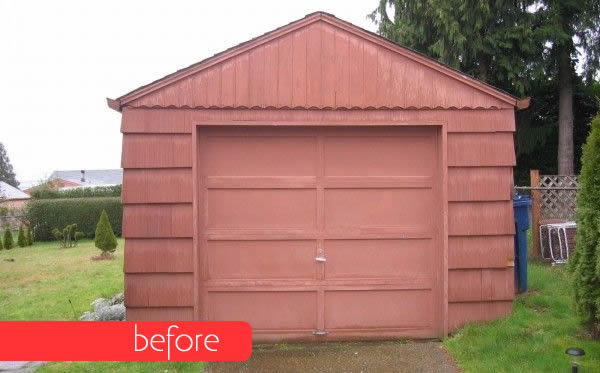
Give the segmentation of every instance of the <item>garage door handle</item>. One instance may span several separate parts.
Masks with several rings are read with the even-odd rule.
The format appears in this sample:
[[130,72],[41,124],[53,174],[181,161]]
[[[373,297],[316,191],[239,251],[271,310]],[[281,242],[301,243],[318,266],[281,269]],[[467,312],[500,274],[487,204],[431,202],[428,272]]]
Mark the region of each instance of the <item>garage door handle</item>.
[[316,257],[315,260],[320,263],[326,262],[326,258],[324,257]]

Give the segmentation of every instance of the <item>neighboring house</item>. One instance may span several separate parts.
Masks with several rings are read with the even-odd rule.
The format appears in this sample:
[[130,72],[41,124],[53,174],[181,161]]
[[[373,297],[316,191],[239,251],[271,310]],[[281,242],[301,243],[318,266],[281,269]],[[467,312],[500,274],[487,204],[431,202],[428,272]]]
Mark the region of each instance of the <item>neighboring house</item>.
[[24,207],[30,198],[30,196],[22,191],[0,180],[0,208],[20,209]]
[[[87,187],[94,187],[105,186],[122,185],[123,173],[122,169],[102,169],[100,170],[59,170],[52,172],[48,179],[54,188],[59,189],[65,189]],[[33,188],[38,186],[43,182],[24,182],[26,187],[22,189],[26,193],[30,194]]]
[[62,170],[54,171],[50,176],[48,180],[59,183],[59,189],[74,187],[86,187],[109,186],[122,184],[123,174],[122,169],[104,169],[100,170]]

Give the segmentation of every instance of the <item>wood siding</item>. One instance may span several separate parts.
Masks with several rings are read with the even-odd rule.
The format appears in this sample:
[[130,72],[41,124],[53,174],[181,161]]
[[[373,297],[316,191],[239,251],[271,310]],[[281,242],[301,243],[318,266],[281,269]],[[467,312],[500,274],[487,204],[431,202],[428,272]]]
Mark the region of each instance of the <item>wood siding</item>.
[[[449,329],[461,325],[468,319],[454,313],[467,309],[473,320],[483,320],[506,311],[513,295],[510,291],[514,264],[514,226],[511,200],[512,172],[514,153],[512,138],[515,118],[512,110],[377,110],[358,111],[237,110],[144,109],[126,109],[122,115],[124,180],[122,200],[125,205],[124,235],[127,239],[125,268],[128,300],[137,306],[127,313],[136,318],[189,317],[188,308],[183,307],[180,298],[153,299],[151,303],[140,305],[138,299],[148,297],[157,282],[165,282],[163,286],[182,280],[176,277],[170,282],[168,277],[193,272],[192,175],[192,129],[197,122],[237,120],[244,126],[256,121],[268,124],[292,121],[301,124],[323,121],[362,125],[361,118],[371,118],[366,124],[373,125],[386,120],[409,124],[444,124],[448,132],[448,176],[449,224],[448,255]],[[192,288],[190,284],[179,289],[179,297],[193,299]],[[149,312],[146,316],[142,310],[150,304]],[[491,286],[499,286],[499,291],[492,291]],[[140,281],[140,273],[149,281]],[[133,287],[140,294],[131,294]],[[156,277],[161,281],[151,282]]]
[[297,29],[294,33],[272,39],[245,52],[236,54],[197,72],[180,79],[160,89],[142,96],[128,103],[129,107],[241,108],[350,109],[414,108],[418,109],[461,108],[513,108],[510,104],[482,91],[476,89],[449,75],[447,70],[436,65],[427,66],[416,59],[413,52],[393,53],[400,48],[379,40],[371,40],[357,35],[351,31],[325,21],[318,21]]

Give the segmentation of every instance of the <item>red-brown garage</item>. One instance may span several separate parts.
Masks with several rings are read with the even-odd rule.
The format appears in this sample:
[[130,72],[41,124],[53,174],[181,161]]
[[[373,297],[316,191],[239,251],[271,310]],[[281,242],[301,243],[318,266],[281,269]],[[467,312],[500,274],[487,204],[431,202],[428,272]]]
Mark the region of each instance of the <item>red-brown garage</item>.
[[325,13],[316,13],[175,73],[109,102],[110,107],[123,112],[123,187],[127,318],[131,320],[248,320],[256,341],[407,337],[439,337],[470,320],[488,320],[511,312],[513,295],[513,222],[511,197],[512,171],[515,160],[513,143],[514,111],[519,103],[514,97]]

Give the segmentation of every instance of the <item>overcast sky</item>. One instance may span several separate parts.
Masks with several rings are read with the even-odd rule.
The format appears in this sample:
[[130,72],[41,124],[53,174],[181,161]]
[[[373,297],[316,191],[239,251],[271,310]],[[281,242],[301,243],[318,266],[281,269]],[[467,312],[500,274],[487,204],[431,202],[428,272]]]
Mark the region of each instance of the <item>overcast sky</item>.
[[4,143],[19,181],[38,180],[48,176],[53,170],[115,168],[120,167],[121,144],[120,125],[121,115],[106,106],[105,97],[115,98],[136,88],[228,48],[318,10],[326,11],[369,30],[376,28],[365,16],[377,6],[378,0],[226,1],[148,1],[59,1],[0,0],[0,134],[0,142]]

